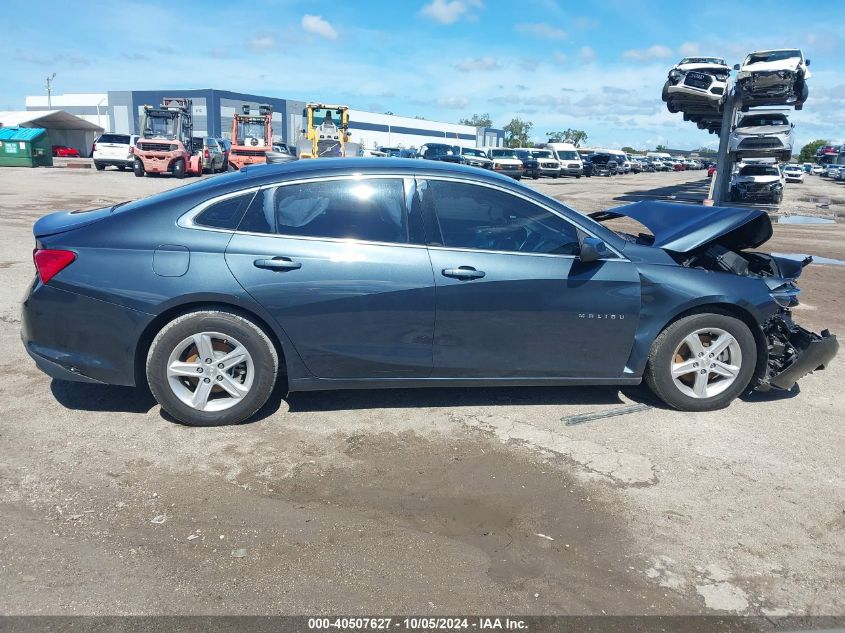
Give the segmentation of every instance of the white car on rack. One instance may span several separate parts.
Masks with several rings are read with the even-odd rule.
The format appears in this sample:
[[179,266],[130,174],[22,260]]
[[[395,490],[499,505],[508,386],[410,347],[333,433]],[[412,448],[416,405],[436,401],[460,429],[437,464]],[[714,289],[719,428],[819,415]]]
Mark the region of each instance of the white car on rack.
[[794,164],[788,164],[783,167],[782,172],[786,182],[792,182],[803,183],[804,179],[804,172],[801,166]]
[[747,111],[750,106],[769,105],[794,105],[796,110],[801,110],[808,96],[806,80],[812,76],[809,70],[810,60],[806,60],[800,49],[778,49],[773,50],[753,52],[748,55],[742,64],[734,67],[738,72],[737,81],[741,91],[743,111]]
[[794,140],[793,126],[789,121],[786,115],[780,112],[753,112],[742,116],[732,131],[729,140],[729,151],[741,157],[759,157],[774,156],[783,161],[789,161],[792,155]]
[[664,85],[662,96],[670,112],[679,112],[682,108],[681,103],[687,101],[708,102],[717,107],[725,98],[728,91],[728,81],[730,70],[724,59],[716,57],[685,57],[669,71],[668,78]]

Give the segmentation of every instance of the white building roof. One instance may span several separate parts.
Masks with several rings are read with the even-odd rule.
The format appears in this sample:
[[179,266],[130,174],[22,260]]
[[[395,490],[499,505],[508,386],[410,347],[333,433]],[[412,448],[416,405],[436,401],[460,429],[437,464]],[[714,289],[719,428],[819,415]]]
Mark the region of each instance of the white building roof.
[[88,130],[102,132],[103,128],[84,119],[60,110],[48,110],[44,111],[0,111],[0,124],[4,127],[41,127],[51,129],[82,130]]

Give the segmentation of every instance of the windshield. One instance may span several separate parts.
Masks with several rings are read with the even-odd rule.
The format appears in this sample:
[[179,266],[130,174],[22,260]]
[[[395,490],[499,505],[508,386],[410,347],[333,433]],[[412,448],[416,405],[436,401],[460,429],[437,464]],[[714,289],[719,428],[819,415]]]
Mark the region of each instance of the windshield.
[[724,59],[712,57],[689,57],[681,59],[680,65],[687,64],[710,64],[727,65]]
[[544,158],[549,159],[553,158],[551,151],[547,150],[531,150],[530,153],[533,156],[537,158]]
[[789,165],[784,168],[784,171],[802,171],[800,166],[794,165]]
[[427,158],[446,155],[449,156],[457,154],[452,146],[442,145],[427,145],[423,155]]
[[779,171],[774,167],[762,165],[750,165],[742,168],[740,171],[740,176],[780,176]]
[[248,121],[239,121],[237,129],[238,140],[241,144],[252,145],[252,139],[257,141],[256,145],[265,145],[265,130],[263,121]]
[[602,154],[596,154],[591,157],[591,162],[595,163],[604,164],[608,163],[611,159],[610,155]]
[[178,119],[174,114],[163,112],[159,113],[151,112],[147,114],[144,125],[143,134],[144,138],[150,138],[154,137],[159,138],[175,139],[177,135],[177,123]]
[[558,151],[558,157],[563,160],[575,160],[579,159],[579,154],[575,151]]
[[471,148],[463,148],[461,152],[465,155],[476,157],[485,157],[484,152],[480,150]]
[[490,151],[492,157],[501,158],[511,158],[516,159],[518,158],[516,154],[513,150],[509,149],[494,149]]
[[781,51],[776,51],[753,53],[748,56],[745,63],[748,64],[753,64],[757,63],[782,61],[794,58],[800,58],[801,54],[799,50],[779,50]]
[[788,125],[788,120],[785,115],[779,114],[762,114],[742,117],[739,127],[764,126],[783,125]]
[[313,111],[313,127],[319,127],[323,125],[332,125],[339,128],[343,126],[342,115],[342,110],[337,109],[315,108]]

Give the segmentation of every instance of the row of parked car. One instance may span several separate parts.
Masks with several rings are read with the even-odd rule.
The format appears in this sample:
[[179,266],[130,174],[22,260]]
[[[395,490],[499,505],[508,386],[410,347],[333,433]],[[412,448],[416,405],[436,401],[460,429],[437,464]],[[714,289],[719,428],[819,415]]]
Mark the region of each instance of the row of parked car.
[[[121,171],[133,169],[135,157],[132,153],[132,148],[137,144],[138,135],[111,133],[104,133],[94,142],[91,154],[95,167],[98,171],[102,171],[109,167],[115,167]],[[194,148],[201,148],[202,156],[203,172],[214,173],[227,170],[229,162],[228,156],[232,143],[227,139],[212,137],[193,137],[192,142]]]

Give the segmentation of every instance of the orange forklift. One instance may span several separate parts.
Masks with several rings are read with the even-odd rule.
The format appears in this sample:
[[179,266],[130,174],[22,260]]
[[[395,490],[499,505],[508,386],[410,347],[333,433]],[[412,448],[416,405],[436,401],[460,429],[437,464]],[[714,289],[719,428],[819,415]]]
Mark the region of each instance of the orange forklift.
[[258,114],[251,114],[250,104],[243,104],[241,113],[235,113],[233,118],[231,144],[229,155],[229,164],[233,169],[238,170],[248,165],[257,164],[263,164],[267,162],[266,153],[272,151],[272,107],[267,104],[260,105]]
[[179,179],[187,175],[202,175],[202,143],[195,147],[197,143],[193,137],[192,100],[184,98],[163,98],[160,107],[145,105],[141,133],[132,152],[134,156],[134,174],[138,177],[155,174],[168,173]]

